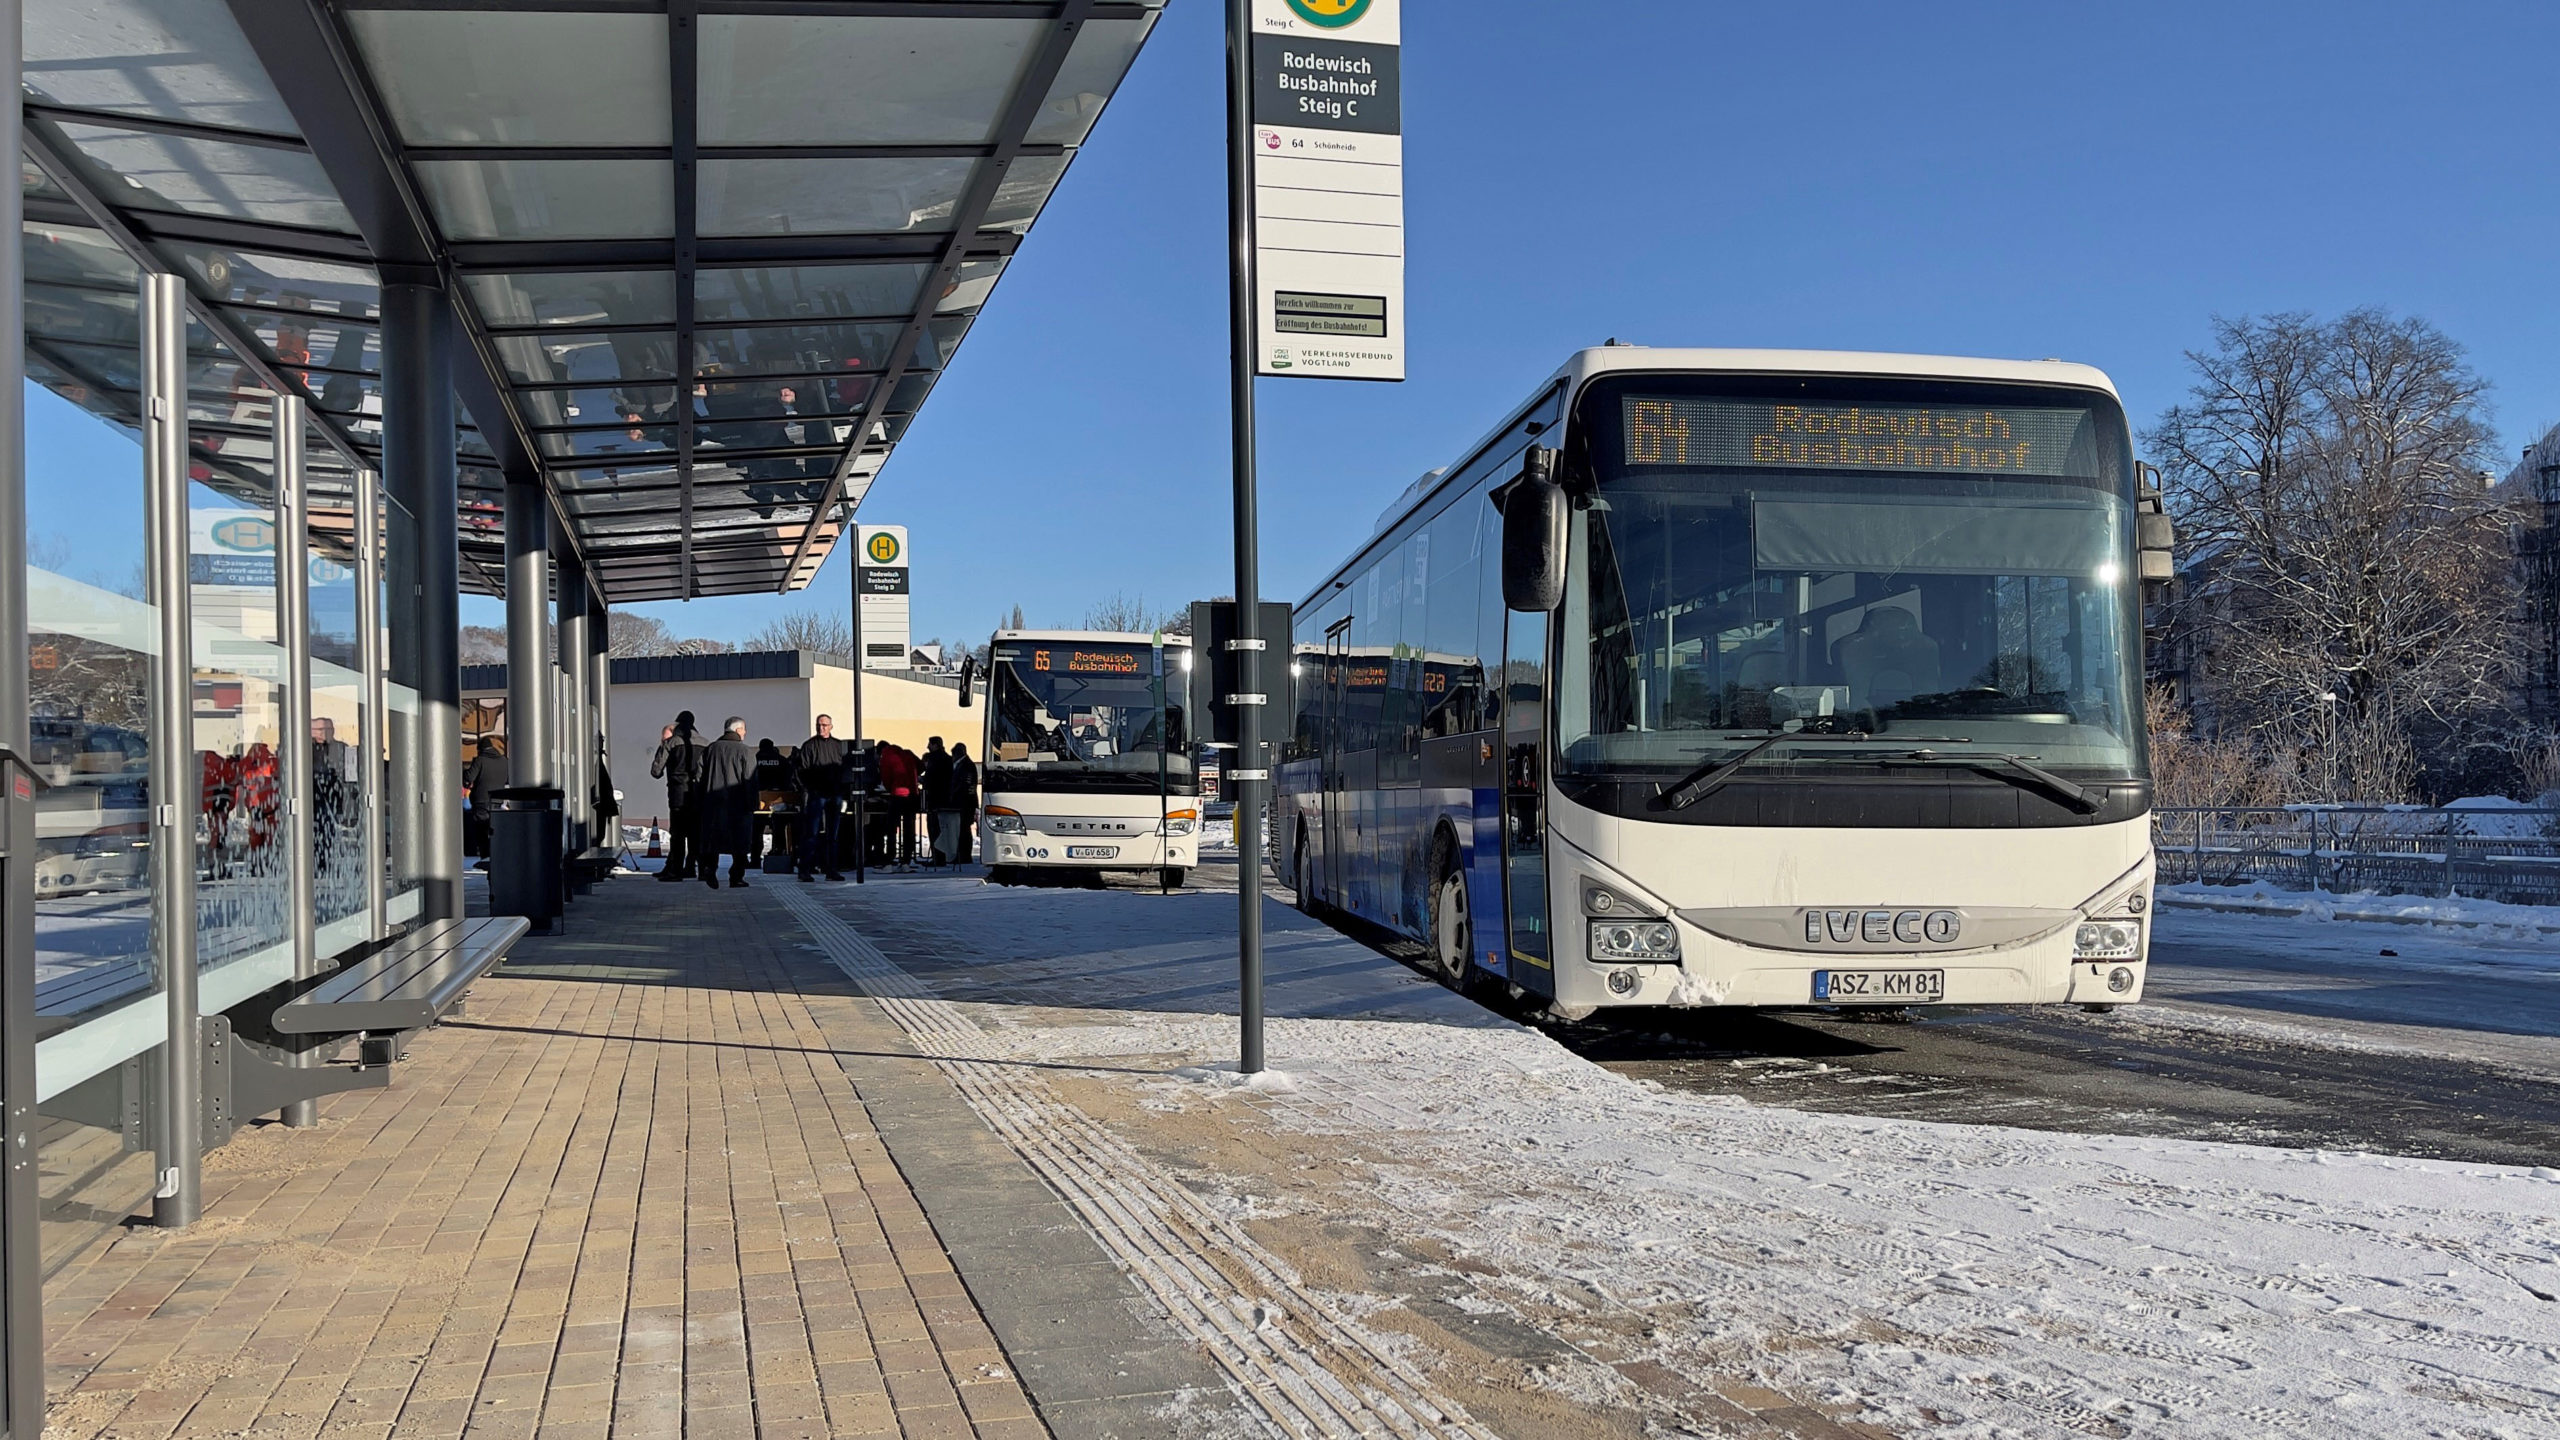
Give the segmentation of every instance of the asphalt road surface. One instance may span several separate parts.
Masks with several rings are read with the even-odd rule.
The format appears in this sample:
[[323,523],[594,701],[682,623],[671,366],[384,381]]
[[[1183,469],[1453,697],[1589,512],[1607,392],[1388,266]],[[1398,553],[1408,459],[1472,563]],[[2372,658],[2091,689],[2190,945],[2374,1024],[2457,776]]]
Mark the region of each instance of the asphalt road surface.
[[[2560,943],[2477,932],[2164,911],[2155,941],[2147,1004],[2100,1015],[2064,1008],[1915,1007],[1884,1018],[1818,1010],[1605,1012],[1577,1024],[1530,1019],[1594,1062],[1659,1084],[1809,1110],[2095,1133],[2151,1135],[2529,1165],[2560,1165]],[[1209,862],[1193,875],[1195,888],[1234,889],[1234,866]],[[1391,955],[1405,949],[1384,936],[1344,927]]]

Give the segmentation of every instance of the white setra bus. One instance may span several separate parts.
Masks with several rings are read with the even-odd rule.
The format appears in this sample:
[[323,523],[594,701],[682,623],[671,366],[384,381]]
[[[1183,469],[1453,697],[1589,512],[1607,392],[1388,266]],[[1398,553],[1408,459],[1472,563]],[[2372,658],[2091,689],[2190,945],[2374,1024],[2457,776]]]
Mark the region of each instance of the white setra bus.
[[1166,887],[1179,887],[1196,862],[1199,827],[1198,789],[1185,722],[1190,647],[1187,637],[1167,636],[1159,648],[1148,635],[1121,632],[998,630],[990,643],[984,742],[981,748],[981,855],[996,883],[1017,883],[1033,870],[1154,870]]
[[1294,718],[1283,740],[1269,843],[1304,907],[1350,914],[1421,941],[1446,980],[1496,976],[1575,1014],[1602,1006],[2129,1002],[2142,995],[2153,872],[2143,714],[2139,578],[2168,544],[2108,377],[2084,365],[1850,353],[1610,347],[1581,351],[1482,442],[1399,497],[1369,541],[1294,610]]

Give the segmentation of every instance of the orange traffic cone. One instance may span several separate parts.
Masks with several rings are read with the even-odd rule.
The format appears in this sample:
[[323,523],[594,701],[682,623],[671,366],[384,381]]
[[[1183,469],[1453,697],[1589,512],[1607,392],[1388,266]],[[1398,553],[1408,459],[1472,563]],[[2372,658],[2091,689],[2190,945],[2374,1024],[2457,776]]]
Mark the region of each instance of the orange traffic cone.
[[658,817],[653,817],[647,837],[647,845],[646,858],[664,858],[662,833],[658,825]]

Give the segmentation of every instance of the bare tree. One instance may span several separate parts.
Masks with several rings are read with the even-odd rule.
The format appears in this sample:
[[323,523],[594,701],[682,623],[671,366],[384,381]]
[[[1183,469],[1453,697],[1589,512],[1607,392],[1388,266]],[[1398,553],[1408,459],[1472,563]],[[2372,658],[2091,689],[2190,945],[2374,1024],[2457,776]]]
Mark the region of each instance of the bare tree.
[[622,610],[608,611],[608,651],[614,657],[632,657],[728,653],[733,647],[722,641],[675,636],[663,620]]
[[845,613],[823,609],[810,609],[787,613],[772,620],[747,640],[747,648],[757,650],[803,650],[819,656],[848,662],[856,649],[849,616]]
[[1115,592],[1087,609],[1083,627],[1092,630],[1130,632],[1146,634],[1162,629],[1170,633],[1182,633],[1174,628],[1178,622],[1187,630],[1188,610],[1158,612],[1150,609],[1143,593]]
[[508,658],[506,633],[502,628],[465,625],[459,630],[458,659],[462,665],[504,664]]
[[2480,466],[2493,441],[2483,402],[2485,387],[2456,343],[2423,321],[2362,309],[2325,324],[2298,313],[2215,323],[2215,349],[2188,354],[2198,378],[2187,403],[2170,409],[2144,438],[2158,460],[2189,558],[2179,620],[2214,658],[2212,704],[2217,733],[2235,726],[2256,735],[2269,755],[2297,756],[2308,799],[2403,800],[2418,777],[2417,735],[2447,735],[2502,703],[2512,591],[2507,517],[2486,489]]
[[2196,734],[2189,715],[2164,686],[2154,685],[2146,690],[2146,714],[2155,802],[2166,807],[2228,807],[2274,805],[2284,798],[2286,775],[2274,764],[2259,736],[2247,731],[2212,738]]

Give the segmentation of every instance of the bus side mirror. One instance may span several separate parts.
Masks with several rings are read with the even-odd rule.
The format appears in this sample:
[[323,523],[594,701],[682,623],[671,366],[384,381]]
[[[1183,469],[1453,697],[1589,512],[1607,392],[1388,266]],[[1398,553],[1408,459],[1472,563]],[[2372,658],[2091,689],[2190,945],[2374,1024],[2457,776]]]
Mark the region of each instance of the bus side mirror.
[[1502,499],[1502,587],[1506,607],[1514,611],[1551,612],[1562,603],[1569,506],[1564,490],[1555,478],[1557,451],[1533,446],[1524,453],[1522,474],[1507,487]]
[[2148,464],[2137,462],[2136,540],[2137,544],[2138,579],[2147,586],[2162,585],[2174,579],[2174,523],[2165,510],[2165,501],[2158,472]]
[[973,694],[976,675],[976,661],[973,655],[964,660],[960,675],[960,687],[958,703],[961,708],[971,708],[975,702]]

